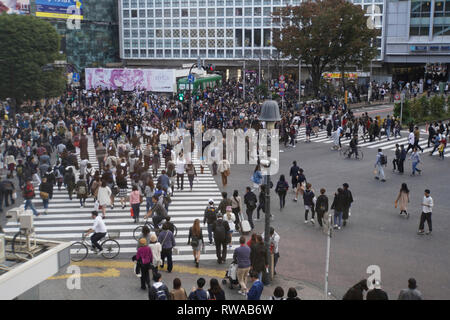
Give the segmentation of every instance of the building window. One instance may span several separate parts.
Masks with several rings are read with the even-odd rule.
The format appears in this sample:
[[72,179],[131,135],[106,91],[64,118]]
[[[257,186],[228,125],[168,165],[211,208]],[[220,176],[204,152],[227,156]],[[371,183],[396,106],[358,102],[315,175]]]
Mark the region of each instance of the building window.
[[172,0],[172,7],[179,7],[179,0]]
[[133,18],[137,18],[137,10],[131,10],[131,17]]
[[263,12],[264,14],[263,15],[268,17],[271,16],[271,8],[269,7],[264,7]]
[[197,9],[190,9],[190,17],[197,17]]
[[164,32],[164,37],[166,38],[170,38],[171,36],[171,30],[169,29],[165,29]]
[[180,46],[180,40],[178,39],[174,39],[173,42],[173,47],[175,48],[179,48]]
[[235,8],[235,16],[242,16],[243,10],[242,12],[242,8]]
[[128,30],[124,30],[124,38],[130,38],[130,30],[126,29]]
[[410,26],[410,36],[428,36],[429,34],[429,26]]
[[172,9],[172,16],[175,17],[179,17],[179,9]]
[[261,16],[261,7],[255,7],[254,10],[254,16]]
[[140,21],[139,19],[139,28],[144,28],[145,30],[146,26],[146,21],[145,19],[141,19]]
[[145,38],[146,36],[146,30],[145,29],[141,29],[139,32],[140,34],[140,38]]
[[245,16],[252,16],[252,8],[245,8],[244,10]]
[[224,16],[224,8],[217,8],[217,16],[221,17]]
[[154,0],[147,0],[147,7],[153,7],[154,3]]
[[213,8],[208,8],[208,16],[210,17],[214,17],[215,15],[215,9]]
[[269,29],[264,29],[264,44],[263,42],[264,47],[269,47],[271,42],[271,30]]
[[155,0],[155,7],[159,7],[158,8],[162,7],[162,1],[160,0]]
[[128,10],[123,10],[123,18],[129,18],[130,16],[130,11]]
[[182,47],[184,48],[188,48],[189,46],[189,40],[187,39],[182,39]]
[[126,48],[130,48],[130,40],[128,39],[126,40],[124,40],[124,47]]
[[235,21],[235,26],[238,27],[242,27],[243,23],[243,19],[241,18],[236,18]]
[[162,38],[163,34],[162,30],[161,29],[157,29],[156,32],[156,37],[158,38]]
[[180,20],[176,19],[174,19],[173,22],[173,27],[177,27],[176,28],[180,26]]
[[215,29],[208,29],[208,37],[213,38],[215,37]]
[[123,0],[123,6],[124,8],[128,8],[130,4],[129,1],[130,0]]
[[138,24],[138,21],[133,19],[132,21],[131,19],[131,28],[137,28]]
[[129,58],[130,56],[130,49],[125,49],[124,51],[125,57]]
[[217,19],[217,27],[224,27],[224,19]]
[[226,42],[226,47],[229,48],[233,48],[233,39],[227,39]]
[[238,47],[242,47],[242,39],[243,41],[242,29],[236,29],[235,32],[235,46]]
[[226,50],[226,58],[233,58],[233,50]]
[[145,18],[146,16],[146,10],[144,9],[140,9],[139,12],[139,17],[141,18]]
[[212,49],[208,50],[208,57],[211,58],[215,58],[215,50],[210,50]]
[[206,50],[204,49],[200,50],[199,51],[199,56],[202,58],[206,58]]
[[252,3],[252,0],[244,0],[244,4],[246,5],[250,5],[251,7]]
[[170,28],[171,26],[171,21],[173,21],[169,19],[165,19],[164,22],[164,27],[166,28]]
[[156,39],[156,48],[162,48],[163,46],[163,40],[158,39],[157,41]]
[[147,50],[145,49],[140,49],[140,57],[142,58],[146,58],[147,54]]
[[208,19],[208,26],[210,27],[214,27],[215,25],[215,19]]
[[189,5],[188,0],[181,0],[181,7],[189,7]]
[[254,26],[256,27],[260,27],[262,22],[260,18],[255,18],[254,21]]
[[148,40],[148,48],[154,48],[155,46],[154,40],[152,39],[150,40]]
[[217,57],[220,58],[224,58],[224,50],[217,50]]
[[164,42],[164,47],[167,48],[171,48],[172,46],[172,41],[169,39],[165,39]]
[[224,29],[218,29],[217,32],[217,37],[219,38],[223,38],[224,36]]
[[138,58],[138,56],[139,50],[137,49],[133,49],[132,52],[132,57],[134,58]]
[[199,42],[199,47],[202,48],[206,48],[206,39],[200,39]]
[[188,58],[189,56],[189,50],[182,50],[182,58]]
[[148,34],[148,38],[154,38],[155,34],[153,29],[149,29],[147,33]]
[[199,37],[204,38],[206,38],[206,30],[204,29],[200,29],[199,32]]
[[197,37],[197,30],[195,29],[191,29],[190,32],[190,36],[193,37]]
[[215,5],[215,0],[208,0],[208,6],[214,7]]
[[256,47],[260,47],[261,45],[261,29],[255,29],[254,32],[254,46]]
[[206,17],[206,8],[200,8],[199,11],[199,17]]
[[132,30],[132,34],[131,32],[132,36],[132,38],[138,38],[138,31],[136,30]]
[[154,53],[155,54],[154,50],[148,50],[148,57],[154,57]]
[[227,18],[226,21],[226,26],[229,27],[233,27],[233,18]]
[[147,27],[149,28],[153,28],[154,26],[154,20],[152,19],[148,19],[147,22]]
[[171,15],[171,10],[169,9],[164,9],[164,17],[170,17]]
[[156,57],[158,58],[162,58],[163,56],[163,50],[161,49],[157,49],[156,52]]
[[182,38],[188,38],[189,36],[189,30],[185,29],[183,29],[182,32]]
[[235,0],[235,6],[241,6],[242,4],[242,0]]
[[226,16],[228,17],[233,16],[233,10],[234,12],[233,8],[226,8]]
[[426,1],[420,0],[412,0],[411,3],[411,17],[413,18],[424,17],[428,17],[430,16],[431,2],[430,0],[424,0]]
[[242,56],[242,50],[235,50],[235,58],[241,58]]
[[199,7],[206,7],[206,0],[199,0]]
[[189,25],[189,21],[186,19],[182,19],[181,26],[184,27],[188,27]]
[[156,9],[155,12],[155,17],[159,18],[162,17],[162,9]]
[[224,6],[224,0],[218,0],[216,1],[217,5],[218,6]]
[[197,19],[191,19],[190,22],[190,27],[197,27]]
[[125,28],[129,28],[130,26],[130,20],[126,19],[127,20],[123,20],[123,27]]
[[156,18],[155,23],[156,28],[161,28],[162,26],[162,19],[157,19]]
[[148,9],[147,12],[147,17],[154,17],[154,13],[153,9]]
[[193,58],[197,58],[198,56],[198,50],[191,49],[190,52],[190,57]]
[[232,0],[226,0],[226,6],[233,6],[234,5],[234,1]]
[[179,58],[180,56],[180,50],[173,50],[173,57],[175,58]]
[[208,47],[215,47],[215,39],[208,39]]
[[199,27],[206,27],[206,19],[199,19]]

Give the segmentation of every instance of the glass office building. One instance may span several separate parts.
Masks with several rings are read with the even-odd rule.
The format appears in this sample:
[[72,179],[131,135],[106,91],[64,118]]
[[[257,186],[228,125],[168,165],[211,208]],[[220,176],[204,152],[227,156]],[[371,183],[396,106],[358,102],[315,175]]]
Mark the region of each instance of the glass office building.
[[[267,59],[277,54],[276,49],[271,46],[272,34],[272,29],[280,27],[280,23],[272,19],[271,14],[279,8],[289,5],[299,5],[302,0],[119,0],[120,42],[121,46],[120,51],[121,58],[127,60],[144,60],[148,59],[167,60],[176,60],[195,59],[199,56],[204,59],[215,60],[258,59]],[[381,28],[382,21],[383,1],[375,0],[352,0],[357,4],[362,6],[374,27]],[[377,43],[381,47],[381,40]],[[381,49],[379,55],[381,57]]]

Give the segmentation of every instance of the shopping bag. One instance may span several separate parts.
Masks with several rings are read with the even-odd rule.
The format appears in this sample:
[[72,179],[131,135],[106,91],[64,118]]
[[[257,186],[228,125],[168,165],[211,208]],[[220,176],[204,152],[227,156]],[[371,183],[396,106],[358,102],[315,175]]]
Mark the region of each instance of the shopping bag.
[[134,217],[134,212],[132,207],[131,206],[130,211],[131,217]]

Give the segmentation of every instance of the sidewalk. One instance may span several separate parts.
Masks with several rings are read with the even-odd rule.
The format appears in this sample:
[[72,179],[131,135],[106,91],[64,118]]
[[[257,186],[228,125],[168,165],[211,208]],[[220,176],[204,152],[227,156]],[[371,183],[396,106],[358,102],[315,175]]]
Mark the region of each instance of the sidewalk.
[[[60,300],[64,299],[77,300],[95,300],[99,299],[106,300],[126,299],[133,300],[148,300],[148,292],[140,289],[140,279],[133,274],[133,263],[129,260],[89,260],[78,263],[73,263],[81,268],[80,290],[75,289],[71,290],[67,288],[67,283],[74,281],[69,278],[73,273],[66,274],[64,270],[40,285],[40,299]],[[203,267],[197,268],[188,264],[175,263],[171,274],[161,270],[163,281],[171,291],[173,279],[179,278],[188,294],[196,284],[196,280],[200,277],[204,277],[206,281],[205,289],[209,289],[209,282],[211,278],[217,278],[228,300],[247,300],[244,296],[238,294],[238,286],[230,290],[228,278],[226,285],[222,284],[226,269],[230,263],[219,265],[211,261],[202,263]],[[265,286],[261,300],[268,300],[277,286],[281,286],[284,290],[286,298],[288,289],[292,287],[296,288],[299,297],[303,300],[324,300],[323,291],[315,286],[280,275],[276,275],[269,286]],[[247,284],[250,289],[250,279]],[[328,298],[335,300],[334,296]]]

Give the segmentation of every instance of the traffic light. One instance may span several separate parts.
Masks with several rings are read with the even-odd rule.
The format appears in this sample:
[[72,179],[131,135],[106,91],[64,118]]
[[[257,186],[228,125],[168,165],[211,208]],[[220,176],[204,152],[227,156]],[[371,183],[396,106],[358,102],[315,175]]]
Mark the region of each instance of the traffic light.
[[184,99],[184,93],[180,92],[178,95],[178,99],[179,101],[183,101]]
[[203,68],[206,72],[207,70],[207,73],[213,73],[215,70],[215,66],[212,64],[206,64],[208,65],[204,65]]

